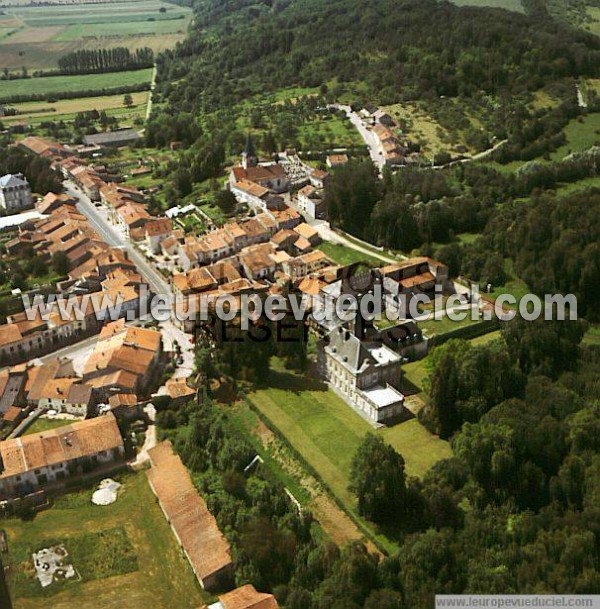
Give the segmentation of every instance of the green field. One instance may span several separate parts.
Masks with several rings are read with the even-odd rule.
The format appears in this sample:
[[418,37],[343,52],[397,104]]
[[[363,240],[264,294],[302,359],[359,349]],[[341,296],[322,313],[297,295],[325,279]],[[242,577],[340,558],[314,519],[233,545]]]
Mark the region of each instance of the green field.
[[73,51],[103,48],[126,47],[130,49],[149,47],[157,53],[170,48],[183,39],[192,15],[191,9],[158,0],[142,1],[118,0],[113,2],[81,3],[39,6],[13,6],[5,9],[0,16],[0,66],[18,72],[23,67],[47,70],[56,68],[60,57]]
[[[249,394],[249,399],[287,439],[290,443],[317,472],[349,512],[354,512],[355,498],[348,489],[351,461],[362,437],[374,429],[349,407],[345,402],[323,384],[311,378],[295,375],[279,367],[271,372],[267,388],[258,389]],[[430,434],[414,419],[377,432],[403,454],[408,475],[422,476],[436,461],[452,456],[449,444]]]
[[578,152],[586,150],[600,142],[600,113],[593,113],[580,118],[571,120],[564,130],[567,139],[567,143],[556,150],[551,156],[552,160],[559,160],[573,152]]
[[[125,36],[145,34],[155,34],[157,35],[181,32],[185,33],[188,23],[188,19],[170,19],[166,20],[135,22],[118,22],[110,24],[110,36]],[[101,39],[107,37],[107,26],[103,23],[95,24],[83,24],[71,25],[52,39],[57,42],[71,41],[87,38],[97,38]]]
[[524,10],[520,0],[452,0],[455,5],[462,6],[485,7],[499,8],[522,13],[524,12]]
[[124,106],[124,95],[118,95],[94,97],[89,97],[61,100],[51,103],[45,101],[31,102],[25,102],[17,104],[11,104],[11,108],[17,109],[18,114],[3,118],[4,124],[9,125],[14,122],[26,121],[32,126],[48,120],[57,121],[70,121],[79,113],[93,110],[104,111],[109,115],[114,115],[124,119],[131,120],[137,116],[145,116],[149,92],[132,93],[133,106],[129,108]]
[[2,81],[0,88],[0,97],[5,99],[14,96],[37,95],[47,95],[65,92],[72,92],[90,90],[97,90],[136,85],[144,83],[150,84],[152,69],[140,70],[102,74],[93,74],[70,76],[32,78]]
[[[8,568],[7,579],[15,609],[32,609],[42,606],[58,609],[68,609],[79,606],[88,609],[116,609],[121,606],[130,609],[146,609],[151,606],[169,609],[195,609],[209,598],[201,591],[149,487],[144,472],[118,479],[125,485],[115,505],[102,507],[94,506],[90,500],[93,489],[72,493],[58,499],[51,509],[39,513],[33,520],[1,519],[0,526],[8,535],[9,554],[1,557]],[[45,547],[51,543],[64,544],[81,579],[51,585],[43,591],[33,576],[31,553]]]

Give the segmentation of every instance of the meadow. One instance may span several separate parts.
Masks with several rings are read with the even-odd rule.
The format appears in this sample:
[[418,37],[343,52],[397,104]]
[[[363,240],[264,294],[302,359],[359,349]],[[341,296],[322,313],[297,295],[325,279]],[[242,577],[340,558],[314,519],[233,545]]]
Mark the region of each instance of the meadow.
[[173,46],[184,37],[191,17],[191,9],[158,0],[152,0],[148,2],[125,0],[121,2],[86,3],[63,5],[29,6],[18,6],[6,8],[0,13],[0,65],[14,71],[20,70],[24,66],[31,70],[56,68],[59,57],[70,52],[83,49],[109,48],[117,46],[124,46],[131,49],[149,47],[158,52]]
[[[409,475],[422,476],[437,462],[452,455],[449,444],[428,432],[417,420],[409,420],[391,427],[376,431],[341,399],[325,385],[311,378],[294,374],[276,365],[271,372],[266,386],[257,389],[249,394],[250,401],[286,439],[291,445],[318,474],[349,513],[358,519],[355,509],[356,499],[348,489],[352,459],[364,435],[370,432],[381,434],[383,438],[401,453],[406,462],[406,470]],[[385,545],[390,541],[382,537],[378,539]]]
[[47,76],[32,78],[0,81],[0,100],[15,96],[36,95],[48,95],[67,92],[87,91],[92,90],[96,91],[113,88],[137,85],[151,82],[152,68],[140,70],[101,74],[92,74],[68,76]]
[[144,116],[146,110],[149,92],[131,93],[133,104],[130,108],[124,107],[124,95],[111,95],[96,97],[88,97],[63,100],[51,103],[45,101],[37,102],[26,102],[18,104],[11,104],[11,107],[19,111],[17,115],[3,118],[3,122],[8,125],[14,122],[27,121],[32,126],[48,120],[57,121],[69,121],[74,119],[77,113],[95,110],[104,111],[110,116],[114,115],[127,120],[140,116]]
[[[173,535],[150,489],[145,473],[118,477],[124,487],[115,505],[101,507],[91,504],[93,488],[71,493],[57,499],[51,508],[26,521],[11,518],[0,519],[0,526],[8,533],[9,555],[3,555],[4,564],[9,567],[7,579],[15,609],[29,609],[43,605],[57,609],[81,606],[91,609],[166,607],[194,609],[210,598],[200,588]],[[42,590],[34,577],[30,554],[52,542],[64,544],[81,579],[58,584]]]

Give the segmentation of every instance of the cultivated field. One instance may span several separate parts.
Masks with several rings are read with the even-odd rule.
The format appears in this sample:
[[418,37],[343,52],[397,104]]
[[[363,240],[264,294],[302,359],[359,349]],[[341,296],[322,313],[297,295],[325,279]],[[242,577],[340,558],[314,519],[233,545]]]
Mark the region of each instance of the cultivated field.
[[173,46],[184,37],[191,17],[190,9],[159,0],[141,1],[126,0],[121,2],[63,4],[42,6],[17,6],[0,9],[0,66],[19,71],[24,66],[31,70],[56,68],[60,56],[76,50],[124,46],[131,49],[149,47],[157,52]]
[[[43,606],[55,609],[68,609],[79,606],[88,609],[146,609],[150,607],[159,607],[167,609],[194,609],[209,598],[200,589],[149,487],[144,472],[118,479],[124,484],[124,490],[115,504],[103,507],[94,506],[90,500],[93,489],[73,493],[58,499],[52,508],[39,514],[32,520],[2,519],[0,525],[8,534],[9,554],[3,556],[4,565],[9,567],[7,577],[15,609],[31,609]],[[33,574],[32,553],[53,543],[64,544],[81,579],[53,583],[43,591]]]
[[92,74],[68,76],[49,76],[33,78],[0,81],[0,99],[5,99],[13,96],[30,95],[48,95],[58,93],[109,89],[117,87],[137,85],[144,83],[150,83],[152,69],[145,69],[132,71],[101,74]]
[[3,122],[8,125],[15,122],[25,121],[33,125],[49,120],[56,121],[62,120],[69,121],[73,119],[77,113],[88,111],[106,111],[108,115],[117,115],[125,120],[145,115],[149,92],[132,93],[133,106],[129,108],[125,107],[123,101],[124,95],[112,95],[97,97],[90,97],[61,100],[53,103],[43,102],[28,102],[10,105],[18,111],[18,115],[3,117]]

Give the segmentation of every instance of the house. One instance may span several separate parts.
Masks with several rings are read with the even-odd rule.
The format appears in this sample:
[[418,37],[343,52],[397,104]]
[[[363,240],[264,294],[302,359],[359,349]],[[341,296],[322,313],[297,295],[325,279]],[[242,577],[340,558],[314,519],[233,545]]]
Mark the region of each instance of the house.
[[240,254],[239,258],[247,278],[252,280],[271,279],[277,267],[276,263],[271,256],[274,252],[274,247],[269,243],[249,247]]
[[229,544],[220,530],[216,521],[193,483],[189,473],[179,457],[174,452],[170,442],[166,440],[148,451],[152,467],[147,472],[149,483],[169,524],[178,542],[181,546],[201,586],[207,590],[226,589],[233,579],[233,562]]
[[109,396],[108,403],[110,410],[119,420],[133,420],[141,418],[143,415],[143,410],[137,396],[132,393],[117,393]]
[[68,478],[80,475],[101,467],[105,468],[118,463],[123,459],[125,451],[123,441],[116,420],[112,414],[79,422],[52,430],[0,442],[0,500],[10,499],[26,495],[52,485],[64,483]]
[[267,200],[271,192],[269,189],[257,183],[244,179],[240,179],[240,180],[230,183],[230,190],[235,195],[238,202],[244,203],[255,208],[265,209],[267,205]]
[[217,288],[218,283],[211,273],[208,267],[203,267],[191,270],[186,273],[175,273],[172,277],[172,284],[175,291],[183,295],[194,293],[199,293]]
[[283,264],[283,271],[293,280],[298,280],[319,270],[329,265],[330,261],[324,253],[320,250],[316,250],[291,259]]
[[321,367],[331,388],[371,423],[382,423],[403,413],[404,409],[404,396],[395,387],[399,382],[401,371],[401,357],[379,341],[365,341],[344,326],[339,326],[330,332],[320,349]]
[[329,174],[325,171],[320,170],[315,168],[311,173],[309,178],[310,180],[310,184],[318,189],[322,189],[326,187],[329,179]]
[[171,401],[170,406],[175,407],[182,405],[193,399],[196,395],[196,391],[188,385],[186,379],[182,378],[171,378],[166,383],[165,387],[166,391],[166,395],[168,395]]
[[279,606],[275,598],[272,594],[257,592],[255,588],[250,583],[241,587],[219,596],[218,601],[212,604],[203,606],[199,609],[278,609]]
[[161,333],[152,329],[129,326],[125,326],[125,319],[120,319],[105,326],[100,333],[98,340],[92,353],[84,366],[83,375],[84,381],[90,383],[95,378],[108,376],[112,373],[125,372],[136,378],[132,388],[133,393],[141,394],[159,379],[157,374],[163,351]]
[[297,226],[293,229],[297,234],[308,241],[310,245],[314,246],[318,245],[321,241],[318,231],[313,227],[306,223],[302,223]]
[[159,219],[151,220],[144,225],[144,231],[146,242],[146,244],[151,252],[156,253],[160,252],[160,244],[172,231],[172,223],[170,219],[166,218],[161,218]]
[[62,208],[70,208],[74,211],[76,211],[77,199],[73,198],[66,194],[57,194],[50,192],[37,202],[35,206],[37,211],[41,214],[50,214]]
[[33,200],[30,186],[23,174],[18,174],[8,174],[0,178],[0,207],[4,209],[8,214],[21,211],[33,207]]
[[332,169],[345,165],[349,160],[348,156],[343,153],[341,154],[336,154],[328,155],[326,161],[327,166]]
[[299,190],[297,197],[298,205],[305,214],[313,218],[322,218],[325,214],[326,209],[322,191],[312,185],[308,185]]
[[386,126],[391,127],[395,126],[395,122],[393,118],[386,112],[382,110],[378,110],[372,114],[372,118],[378,123]]
[[94,145],[102,147],[119,147],[129,145],[137,142],[140,138],[139,134],[134,130],[130,128],[117,129],[117,130],[88,135],[83,136],[83,142],[87,145]]

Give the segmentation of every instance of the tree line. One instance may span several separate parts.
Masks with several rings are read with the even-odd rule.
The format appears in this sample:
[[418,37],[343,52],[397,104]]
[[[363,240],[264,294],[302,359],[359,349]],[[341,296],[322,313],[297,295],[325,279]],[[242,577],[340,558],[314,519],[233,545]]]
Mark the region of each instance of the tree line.
[[154,52],[149,47],[139,48],[134,50],[124,47],[116,47],[108,49],[86,49],[74,51],[59,58],[58,65],[61,74],[77,74],[100,73],[124,71],[147,68],[152,66],[154,62]]

